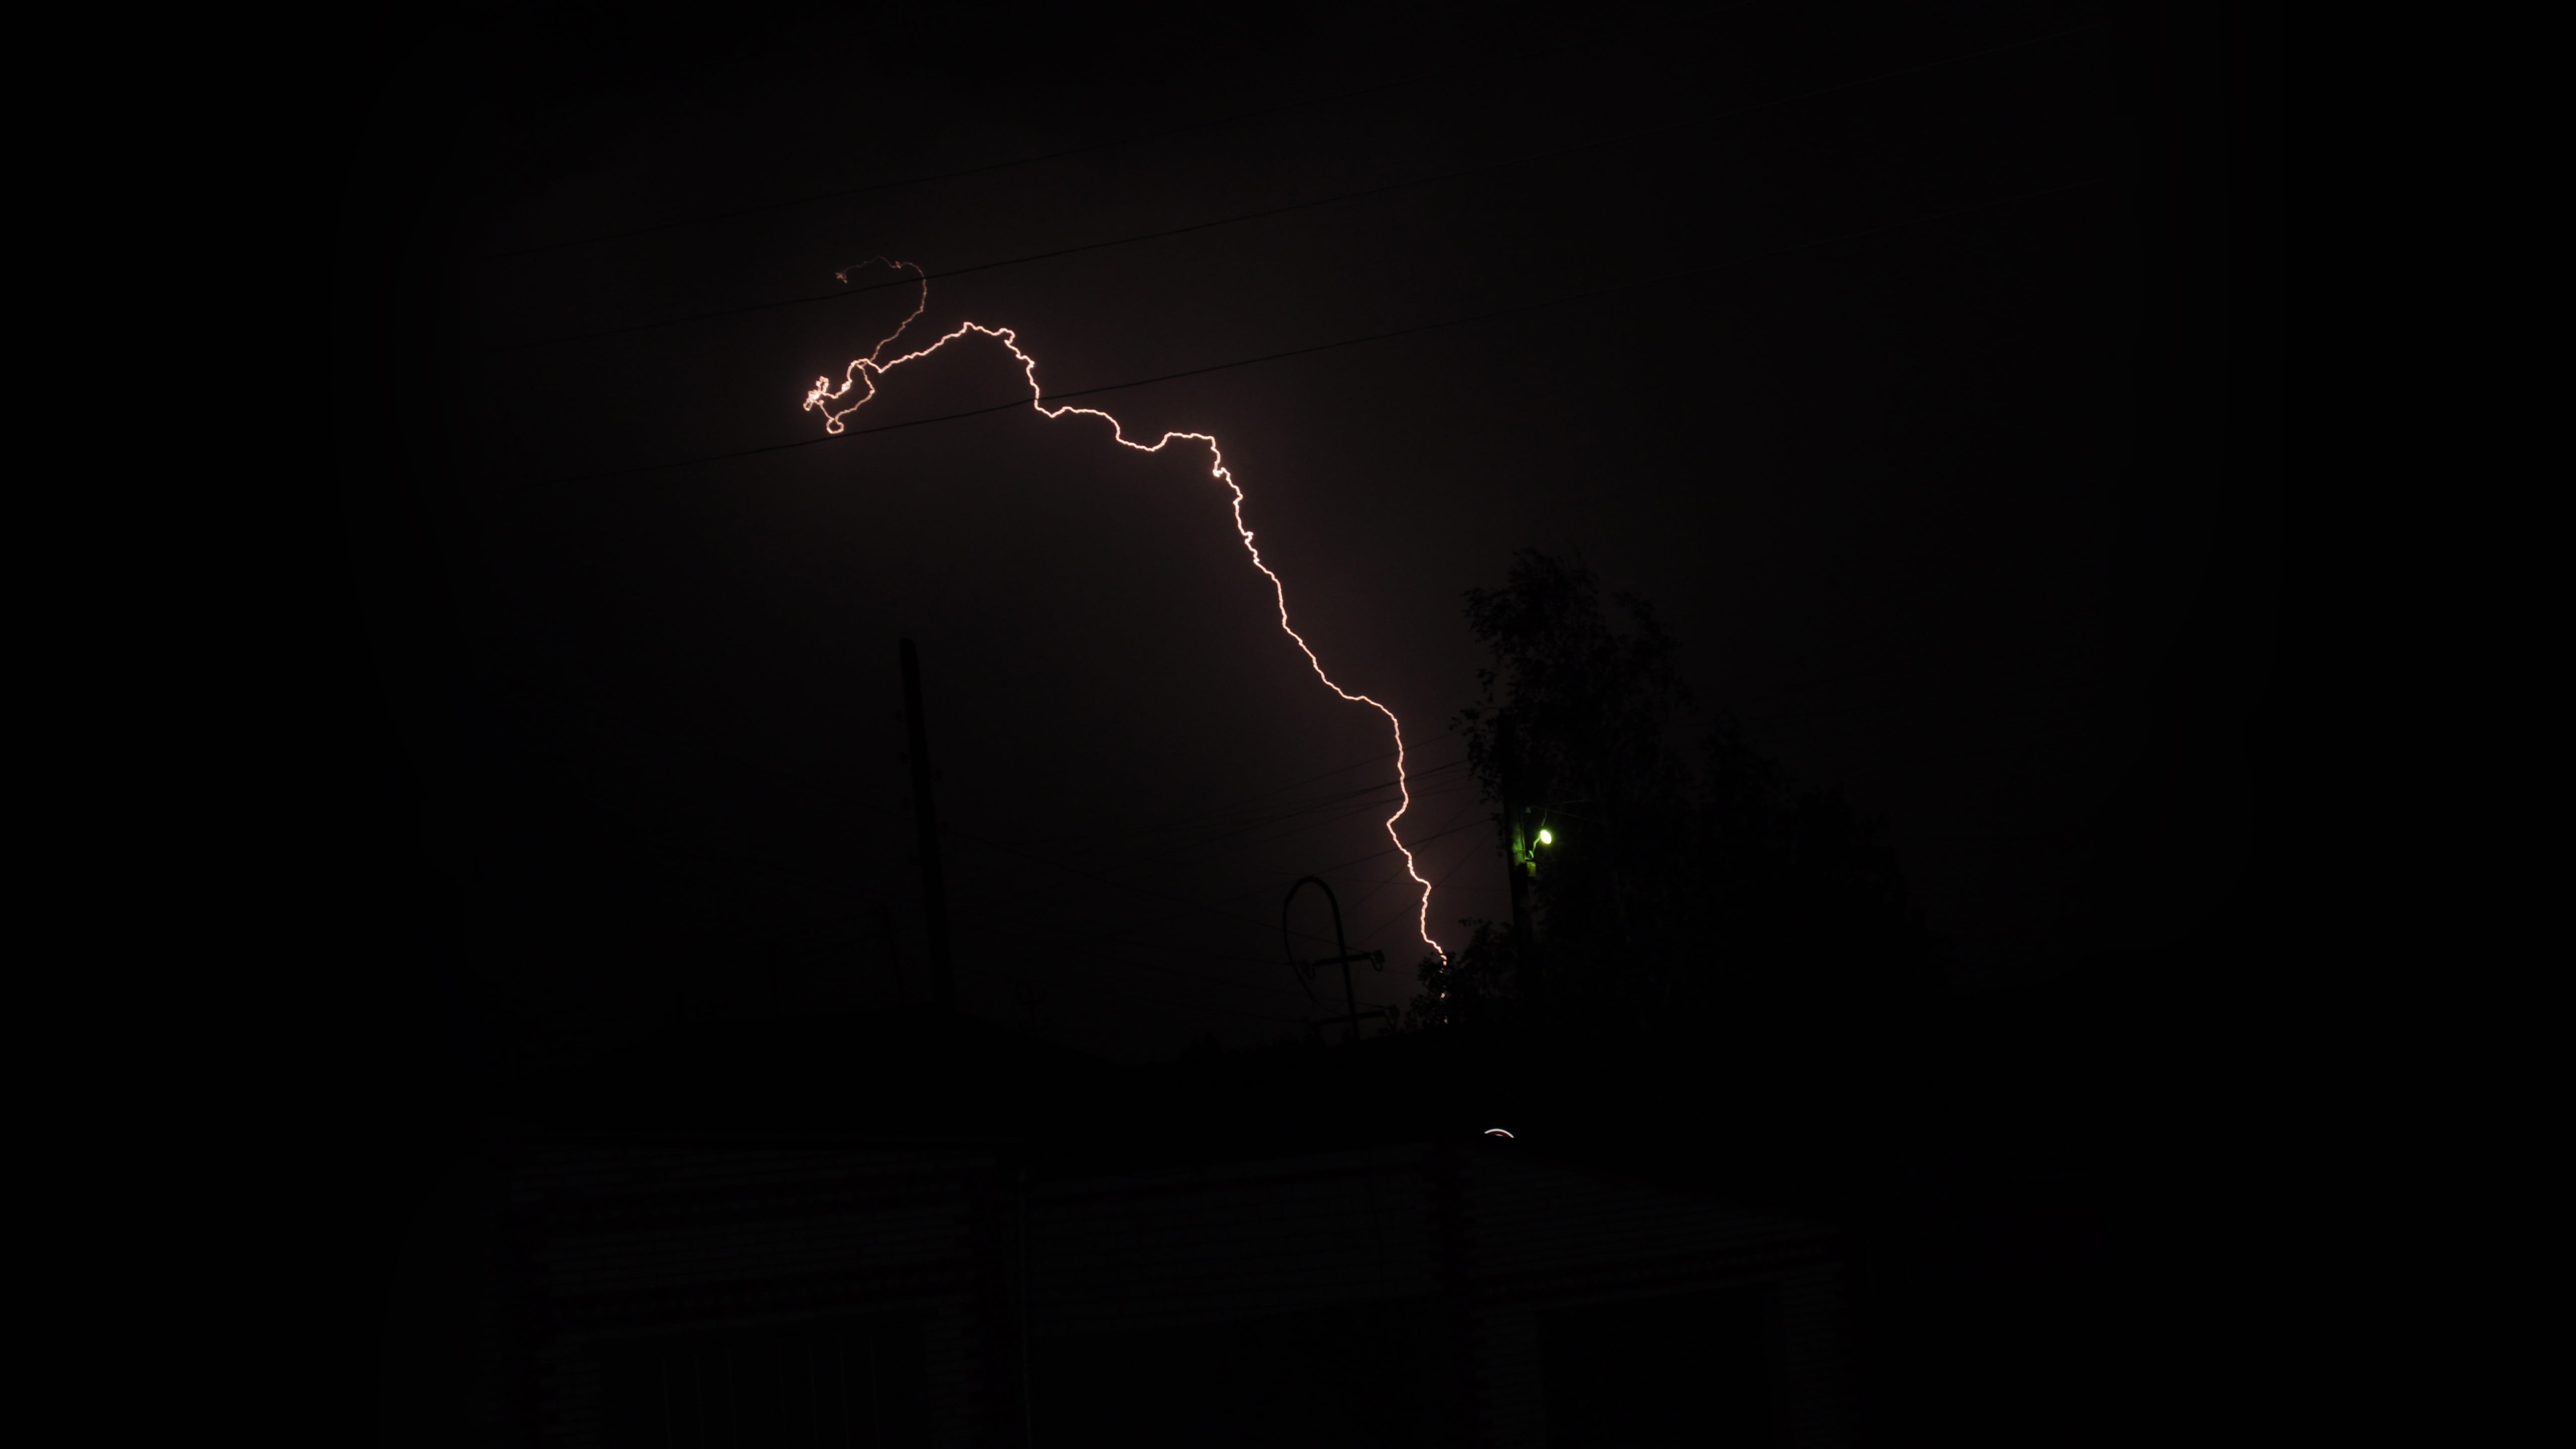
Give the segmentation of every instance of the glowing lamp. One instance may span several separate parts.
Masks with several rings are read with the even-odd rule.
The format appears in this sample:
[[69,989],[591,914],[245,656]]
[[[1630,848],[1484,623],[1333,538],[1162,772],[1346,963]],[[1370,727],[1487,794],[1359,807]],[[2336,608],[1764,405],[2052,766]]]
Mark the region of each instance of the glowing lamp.
[[1540,845],[1552,845],[1553,841],[1552,831],[1543,827],[1538,831],[1536,839]]

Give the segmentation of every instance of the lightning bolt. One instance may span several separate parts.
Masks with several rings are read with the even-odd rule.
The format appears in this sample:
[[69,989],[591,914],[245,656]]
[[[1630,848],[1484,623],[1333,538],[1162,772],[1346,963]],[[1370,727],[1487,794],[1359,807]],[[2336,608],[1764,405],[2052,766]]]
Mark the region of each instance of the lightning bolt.
[[1446,963],[1448,955],[1427,930],[1432,884],[1419,874],[1418,863],[1395,827],[1411,807],[1404,738],[1400,718],[1379,700],[1344,688],[1330,677],[1312,647],[1291,625],[1283,581],[1262,559],[1243,514],[1246,494],[1225,464],[1216,437],[1208,433],[1168,431],[1150,445],[1129,439],[1113,414],[1087,407],[1046,405],[1036,375],[1036,360],[1019,346],[1013,330],[967,321],[929,345],[887,359],[884,355],[922,315],[927,305],[927,278],[920,266],[879,256],[837,271],[835,277],[847,284],[850,273],[875,264],[912,273],[921,280],[914,311],[864,357],[852,360],[837,387],[828,376],[818,377],[806,395],[802,408],[823,413],[827,434],[842,434],[846,417],[876,397],[878,380],[900,367],[925,358],[970,335],[997,339],[1021,364],[1035,411],[1051,420],[1072,416],[1097,417],[1110,423],[1117,444],[1142,453],[1158,453],[1175,441],[1205,443],[1210,453],[1211,476],[1230,488],[1235,528],[1252,564],[1273,586],[1281,629],[1303,652],[1318,679],[1344,701],[1372,707],[1385,717],[1395,737],[1400,808],[1383,823],[1389,838],[1405,860],[1407,873],[1420,888],[1417,928],[1422,940]]

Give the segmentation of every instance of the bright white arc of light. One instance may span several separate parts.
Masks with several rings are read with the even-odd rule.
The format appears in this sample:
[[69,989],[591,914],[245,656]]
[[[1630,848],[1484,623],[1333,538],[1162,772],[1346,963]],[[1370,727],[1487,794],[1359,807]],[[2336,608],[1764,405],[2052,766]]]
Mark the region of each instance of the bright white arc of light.
[[[823,412],[827,434],[842,434],[846,417],[876,397],[876,380],[902,366],[927,357],[969,334],[996,339],[1020,361],[1035,411],[1052,420],[1071,415],[1097,417],[1110,423],[1117,444],[1142,453],[1158,453],[1177,439],[1205,443],[1211,455],[1211,476],[1230,488],[1235,529],[1254,567],[1272,584],[1281,628],[1304,654],[1318,679],[1344,701],[1371,706],[1386,718],[1395,738],[1400,804],[1383,826],[1405,863],[1408,874],[1420,888],[1417,928],[1422,940],[1446,963],[1446,952],[1427,930],[1432,887],[1395,827],[1411,807],[1402,722],[1390,708],[1370,696],[1345,689],[1330,677],[1312,647],[1291,625],[1283,581],[1262,559],[1243,514],[1246,495],[1225,464],[1216,438],[1208,433],[1168,431],[1150,445],[1127,439],[1119,420],[1103,410],[1074,406],[1047,407],[1035,374],[1036,360],[1018,346],[1013,329],[992,327],[969,321],[925,347],[886,360],[883,355],[923,313],[927,305],[927,275],[915,265],[879,256],[835,273],[846,284],[852,271],[876,263],[920,277],[918,300],[912,312],[866,356],[851,361],[839,386],[820,376],[806,394],[803,410]],[[841,406],[856,388],[859,396]]]

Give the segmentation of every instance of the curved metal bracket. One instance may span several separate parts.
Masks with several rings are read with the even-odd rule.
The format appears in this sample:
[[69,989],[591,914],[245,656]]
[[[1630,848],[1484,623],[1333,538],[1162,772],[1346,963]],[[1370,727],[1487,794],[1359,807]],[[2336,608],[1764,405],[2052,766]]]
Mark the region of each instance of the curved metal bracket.
[[[1294,882],[1283,899],[1282,910],[1283,945],[1287,950],[1292,968],[1298,972],[1302,985],[1308,980],[1314,967],[1326,964],[1340,964],[1345,982],[1347,1019],[1353,1042],[1358,1042],[1360,1017],[1350,967],[1354,960],[1369,960],[1378,969],[1383,969],[1383,952],[1353,953],[1348,948],[1337,899],[1328,883],[1319,877],[1309,875]],[[1288,910],[1300,890],[1311,883],[1324,892],[1331,909],[1337,953],[1334,957],[1300,962],[1296,956],[1292,933],[1288,924]],[[1311,986],[1307,991],[1312,1000]]]

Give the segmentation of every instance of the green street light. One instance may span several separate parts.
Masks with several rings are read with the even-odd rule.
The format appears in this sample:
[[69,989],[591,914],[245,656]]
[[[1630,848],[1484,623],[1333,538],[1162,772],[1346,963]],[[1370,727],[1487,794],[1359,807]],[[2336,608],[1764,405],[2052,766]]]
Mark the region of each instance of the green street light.
[[1553,845],[1553,834],[1549,829],[1543,828],[1537,832],[1537,842],[1542,845]]

